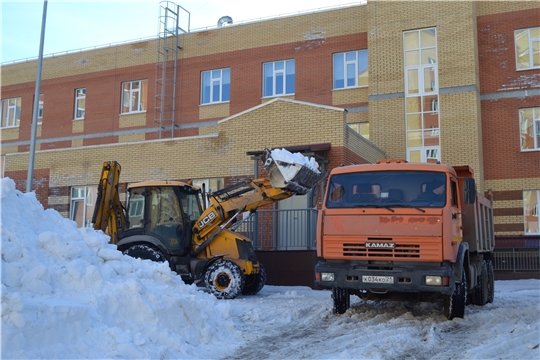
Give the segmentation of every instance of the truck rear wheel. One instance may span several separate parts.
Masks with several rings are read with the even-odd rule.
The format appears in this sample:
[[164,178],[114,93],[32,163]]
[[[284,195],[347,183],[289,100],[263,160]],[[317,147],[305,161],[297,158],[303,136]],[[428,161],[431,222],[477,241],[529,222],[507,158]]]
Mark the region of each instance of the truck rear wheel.
[[341,314],[345,313],[350,306],[350,295],[347,289],[339,288],[332,288],[333,308],[333,314]]
[[245,279],[244,287],[242,291],[242,295],[254,295],[258,293],[264,286],[266,281],[266,274],[264,266],[259,262],[259,273],[246,276]]
[[151,260],[157,262],[163,262],[167,261],[167,260],[161,251],[147,245],[134,245],[125,250],[122,254],[130,256],[134,258],[146,259]]
[[482,306],[488,303],[489,289],[489,278],[488,274],[486,261],[482,261],[481,269],[480,274],[477,279],[477,284],[474,289],[472,303],[476,305]]
[[488,259],[486,269],[487,267],[488,282],[487,280],[488,288],[488,298],[487,303],[492,303],[494,299],[494,271],[493,264],[491,260],[489,260]]
[[453,295],[445,295],[444,300],[444,312],[449,321],[456,317],[459,318],[463,318],[467,301],[467,282],[465,270],[462,267],[461,283],[456,283],[454,289]]
[[222,260],[212,264],[205,272],[204,278],[207,289],[219,299],[234,299],[241,293],[244,286],[244,279],[241,268],[233,262],[226,260]]

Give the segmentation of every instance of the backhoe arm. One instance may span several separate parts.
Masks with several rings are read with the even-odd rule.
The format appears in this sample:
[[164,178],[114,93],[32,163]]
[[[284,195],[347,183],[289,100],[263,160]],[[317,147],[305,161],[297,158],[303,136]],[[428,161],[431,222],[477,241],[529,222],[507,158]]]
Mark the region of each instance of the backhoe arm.
[[101,230],[106,233],[108,228],[108,233],[111,237],[111,243],[115,244],[119,241],[119,237],[122,233],[125,225],[125,213],[119,197],[118,188],[119,179],[121,170],[121,166],[115,161],[104,162],[98,189],[96,204],[92,220],[94,224],[94,229]]

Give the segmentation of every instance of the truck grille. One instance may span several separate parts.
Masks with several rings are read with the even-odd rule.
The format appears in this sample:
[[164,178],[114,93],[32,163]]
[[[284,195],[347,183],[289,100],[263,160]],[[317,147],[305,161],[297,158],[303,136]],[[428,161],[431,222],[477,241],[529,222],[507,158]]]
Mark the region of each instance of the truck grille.
[[377,257],[400,258],[420,258],[420,245],[397,244],[395,248],[384,249],[380,248],[366,248],[365,244],[345,243],[343,245],[343,256],[348,257]]
[[[326,236],[323,241],[323,257],[327,259],[358,260],[404,261],[416,261],[441,262],[443,256],[442,241],[441,237],[381,237],[353,236],[349,237],[337,236]],[[370,243],[370,247],[366,247],[366,243]],[[384,245],[390,245],[395,247],[387,247]]]

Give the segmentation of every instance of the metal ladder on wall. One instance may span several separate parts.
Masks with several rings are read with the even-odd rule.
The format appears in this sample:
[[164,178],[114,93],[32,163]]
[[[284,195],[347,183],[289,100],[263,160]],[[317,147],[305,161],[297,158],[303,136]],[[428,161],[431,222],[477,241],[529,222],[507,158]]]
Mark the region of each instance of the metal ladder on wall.
[[[170,132],[170,137],[174,138],[174,130],[178,126],[175,122],[176,101],[177,93],[177,67],[179,55],[181,48],[179,35],[189,32],[190,13],[180,6],[168,1],[160,1],[159,18],[158,45],[157,48],[158,56],[156,64],[156,90],[154,113],[154,122],[159,123],[159,139],[161,139]],[[183,28],[179,25],[182,17],[182,25],[187,23],[187,27]]]

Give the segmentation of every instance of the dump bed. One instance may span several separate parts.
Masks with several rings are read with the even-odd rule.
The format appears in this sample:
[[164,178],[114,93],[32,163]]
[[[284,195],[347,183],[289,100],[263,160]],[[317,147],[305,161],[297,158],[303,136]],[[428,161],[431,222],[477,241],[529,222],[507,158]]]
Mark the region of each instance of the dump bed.
[[487,198],[481,194],[477,194],[475,203],[470,205],[465,204],[462,210],[463,236],[463,240],[469,244],[470,251],[482,253],[493,251],[495,245],[494,234],[493,213],[492,198]]

